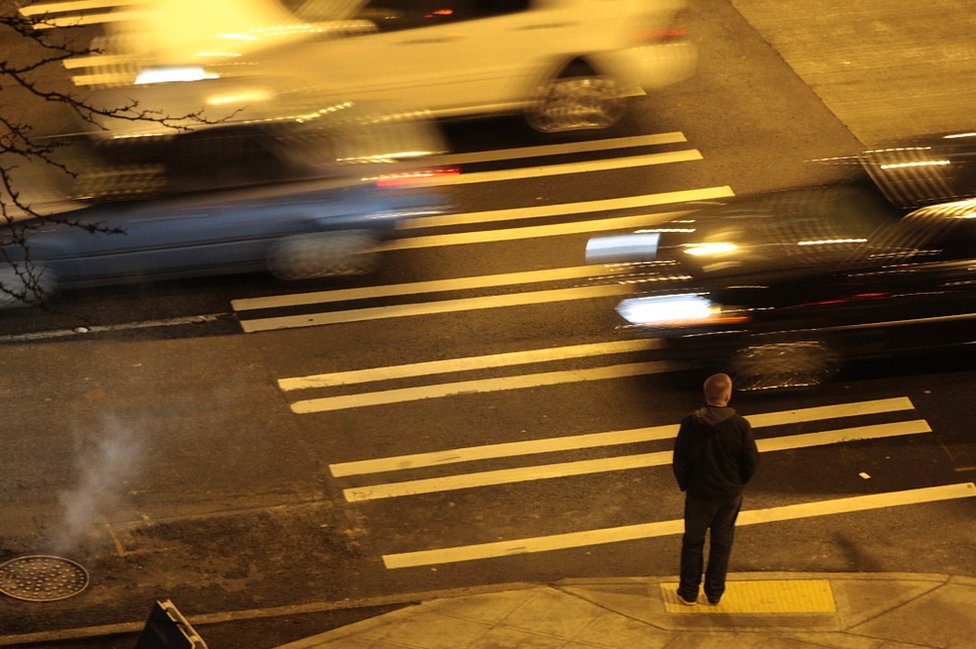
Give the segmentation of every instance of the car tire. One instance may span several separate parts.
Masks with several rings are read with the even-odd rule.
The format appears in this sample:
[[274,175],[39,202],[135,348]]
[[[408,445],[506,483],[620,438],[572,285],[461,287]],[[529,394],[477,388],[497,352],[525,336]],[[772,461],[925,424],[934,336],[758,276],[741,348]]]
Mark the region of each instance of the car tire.
[[590,130],[599,130],[611,128],[621,120],[627,111],[628,98],[621,95],[619,86],[614,79],[596,72],[584,65],[573,65],[541,87],[537,99],[525,112],[526,123],[535,131],[548,134]]
[[57,282],[53,272],[45,266],[35,263],[31,264],[29,268],[24,268],[23,264],[19,264],[17,269],[3,261],[4,265],[0,270],[0,282],[5,290],[0,290],[0,309],[41,305],[51,299],[57,290]]
[[287,237],[277,242],[272,246],[268,259],[268,269],[274,276],[287,281],[293,281],[326,277],[364,274],[372,271],[375,266],[377,257],[375,237],[368,232],[356,231],[328,232]]
[[810,387],[821,384],[831,379],[839,371],[840,357],[829,343],[817,340],[777,342],[749,346],[737,350],[729,362],[729,372],[738,391],[769,390]]

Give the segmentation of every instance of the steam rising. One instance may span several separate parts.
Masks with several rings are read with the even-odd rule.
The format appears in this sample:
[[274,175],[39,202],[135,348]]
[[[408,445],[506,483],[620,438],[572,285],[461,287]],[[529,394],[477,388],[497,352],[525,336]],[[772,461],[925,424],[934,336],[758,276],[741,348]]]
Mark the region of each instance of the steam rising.
[[52,539],[52,551],[61,554],[77,549],[92,528],[108,518],[121,506],[123,496],[127,490],[126,483],[139,469],[142,445],[130,428],[114,419],[108,419],[100,435],[86,443],[81,449],[76,462],[78,482],[74,489],[60,493],[59,498],[63,513],[61,522]]

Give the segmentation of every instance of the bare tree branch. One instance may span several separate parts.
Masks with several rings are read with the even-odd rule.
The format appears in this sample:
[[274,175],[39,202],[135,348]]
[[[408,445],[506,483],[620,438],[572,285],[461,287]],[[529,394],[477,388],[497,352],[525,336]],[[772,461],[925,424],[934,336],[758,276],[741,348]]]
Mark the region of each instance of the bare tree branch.
[[[43,295],[44,284],[41,271],[31,260],[28,236],[48,215],[42,213],[18,186],[17,170],[37,164],[69,178],[77,178],[80,171],[61,154],[79,144],[79,138],[56,137],[37,131],[38,116],[22,107],[28,105],[55,107],[94,133],[105,130],[107,121],[116,120],[157,125],[178,133],[200,126],[218,124],[221,120],[211,121],[200,111],[177,115],[168,114],[158,108],[143,106],[135,99],[118,100],[120,104],[106,106],[98,103],[90,92],[77,89],[70,84],[64,63],[72,58],[102,55],[103,51],[91,45],[90,31],[56,26],[42,16],[21,16],[19,2],[0,0],[0,219],[0,297],[5,295],[31,303],[34,295]],[[59,218],[59,222],[97,232],[120,232],[116,229]]]

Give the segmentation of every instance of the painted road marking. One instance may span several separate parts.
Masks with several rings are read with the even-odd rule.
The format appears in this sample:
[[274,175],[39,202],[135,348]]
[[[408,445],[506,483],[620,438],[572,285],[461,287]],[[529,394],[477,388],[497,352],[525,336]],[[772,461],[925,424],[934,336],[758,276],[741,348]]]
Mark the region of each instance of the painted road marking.
[[702,160],[704,156],[696,149],[686,150],[575,162],[564,163],[500,170],[451,175],[435,175],[428,181],[418,183],[424,185],[456,185],[540,178],[559,175],[575,174],[649,166],[681,162]]
[[658,347],[660,342],[655,339],[637,339],[536,349],[423,362],[312,375],[277,380],[279,388],[285,391],[335,386],[481,369],[520,365],[576,358],[642,351]]
[[381,319],[451,313],[464,311],[521,306],[578,300],[593,299],[624,295],[632,291],[631,287],[620,284],[544,290],[510,294],[396,305],[297,315],[250,319],[241,321],[241,325],[245,333],[303,327],[350,323]]
[[907,396],[889,398],[806,408],[786,411],[748,415],[749,420],[753,427],[763,427],[823,419],[858,416],[863,415],[914,409],[914,405]]
[[571,235],[602,231],[634,229],[656,224],[688,214],[688,211],[672,211],[633,216],[610,218],[545,225],[433,235],[428,235],[389,240],[376,247],[380,251],[407,250],[458,245],[495,243],[525,239]]
[[539,373],[497,378],[463,381],[433,385],[304,400],[291,404],[292,411],[299,414],[313,413],[380,405],[466,394],[531,388],[594,380],[606,380],[672,371],[675,365],[665,362],[651,362],[631,363],[592,368]]
[[[510,469],[494,470],[349,488],[343,490],[346,501],[353,502],[399,497],[504,484],[671,465],[673,450],[579,461],[527,466]],[[931,432],[929,424],[923,419],[873,425],[758,440],[757,445],[761,453],[857,441]]]
[[[457,448],[438,451],[338,463],[329,466],[333,477],[340,477],[444,465],[444,464],[572,450],[605,446],[638,443],[674,438],[678,430],[678,423],[660,426],[605,432]],[[915,409],[908,396],[748,415],[754,429],[772,426]]]
[[[434,565],[567,549],[602,544],[683,534],[683,520],[678,519],[611,528],[607,528],[471,545],[383,555],[385,568],[394,569]],[[922,504],[976,496],[976,483],[962,483],[835,499],[741,512],[737,521],[738,526],[759,524],[918,504]]]
[[304,293],[232,300],[231,304],[234,311],[243,311],[309,305],[430,293],[488,288],[555,281],[589,279],[594,277],[595,268],[591,265],[464,277],[345,289],[337,289]]
[[728,198],[736,195],[728,185],[703,188],[579,202],[505,209],[422,217],[407,219],[397,225],[402,230],[498,222],[513,220],[523,220],[580,214],[642,208],[659,205]]
[[687,142],[684,134],[680,132],[667,132],[656,134],[562,143],[556,144],[450,154],[430,159],[431,164],[447,166],[521,159],[528,158],[610,150]]
[[727,581],[727,588],[719,605],[688,606],[679,602],[676,597],[677,582],[660,582],[661,597],[667,613],[678,614],[694,613],[699,614],[766,614],[770,613],[817,614],[836,614],[836,604],[829,580],[823,579],[753,580],[732,580]]

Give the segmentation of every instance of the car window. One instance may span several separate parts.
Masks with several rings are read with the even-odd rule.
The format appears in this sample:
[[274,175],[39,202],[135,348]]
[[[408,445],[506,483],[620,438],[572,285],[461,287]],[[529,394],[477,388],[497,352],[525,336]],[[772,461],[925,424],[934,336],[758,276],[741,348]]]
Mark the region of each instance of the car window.
[[905,248],[923,248],[939,251],[942,258],[955,259],[976,258],[976,219],[974,215],[973,201],[962,201],[927,207],[917,210],[906,216],[899,224],[890,240],[892,244]]
[[527,10],[530,5],[530,0],[367,0],[351,18],[355,20],[364,20],[373,23],[379,31],[395,31],[477,19],[514,13]]
[[[739,200],[714,212],[711,238],[717,240],[726,237],[746,243],[772,243],[794,245],[799,241],[833,240],[866,237],[883,225],[896,223],[900,214],[872,187],[859,184],[842,184],[831,186],[786,190]],[[725,232],[720,223],[725,223],[730,232]]]

